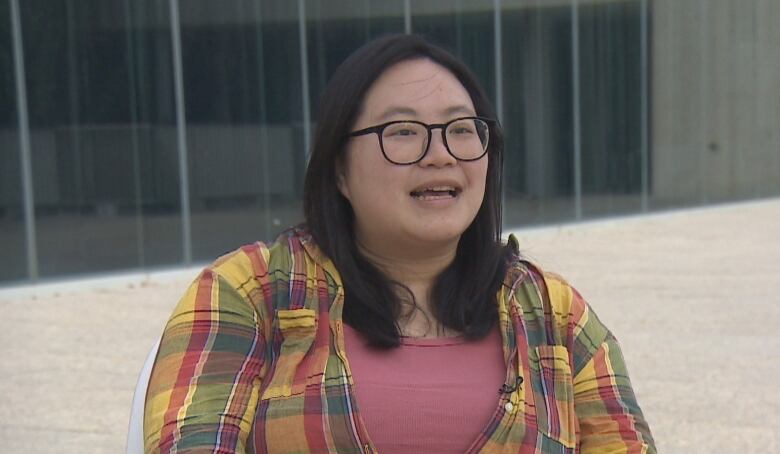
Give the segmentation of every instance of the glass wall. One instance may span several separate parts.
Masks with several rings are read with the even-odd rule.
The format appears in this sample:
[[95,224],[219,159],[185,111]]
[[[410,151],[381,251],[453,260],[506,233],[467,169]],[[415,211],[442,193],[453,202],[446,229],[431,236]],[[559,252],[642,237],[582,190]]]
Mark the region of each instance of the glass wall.
[[580,165],[581,169],[582,217],[590,217],[640,211],[642,188],[642,86],[641,82],[642,52],[641,1],[625,1],[602,4],[584,4],[577,8],[575,19],[578,23],[576,40],[578,72],[577,88],[578,98]]
[[642,130],[641,65],[641,1],[603,2],[578,2],[516,1],[504,3],[501,17],[502,35],[504,122],[507,137],[506,176],[506,224],[512,226],[561,221],[641,210],[641,134]]
[[[302,220],[302,184],[320,97],[330,75],[347,55],[370,39],[388,33],[419,32],[463,59],[473,70],[496,105],[506,138],[504,212],[506,228],[780,195],[780,39],[780,3],[754,0],[739,3],[666,0],[303,0],[280,2],[253,0],[3,0],[0,6],[0,53],[0,106],[0,174],[0,249],[3,253],[0,283],[207,261],[246,242],[271,239],[281,230]],[[23,142],[30,141],[31,191],[24,191]],[[15,44],[24,63],[24,85],[16,84]],[[14,25],[12,5],[18,5],[20,22]],[[28,116],[20,115],[17,105],[25,106]],[[25,215],[25,200],[35,209]]]
[[193,259],[204,262],[233,249],[238,245],[271,237],[275,230],[300,220],[300,188],[305,165],[301,87],[301,50],[298,26],[298,14],[295,2],[263,2],[246,0],[226,2],[200,1],[181,3],[181,46],[188,160]]
[[33,186],[39,273],[42,277],[179,263],[181,259],[178,220],[178,172],[175,156],[175,143],[170,50],[167,10],[154,1],[50,0],[25,0],[20,6],[29,117]]
[[516,1],[504,3],[501,18],[501,53],[503,72],[503,123],[506,137],[505,178],[505,226],[517,226],[559,221],[575,218],[572,95],[572,12],[569,2]]

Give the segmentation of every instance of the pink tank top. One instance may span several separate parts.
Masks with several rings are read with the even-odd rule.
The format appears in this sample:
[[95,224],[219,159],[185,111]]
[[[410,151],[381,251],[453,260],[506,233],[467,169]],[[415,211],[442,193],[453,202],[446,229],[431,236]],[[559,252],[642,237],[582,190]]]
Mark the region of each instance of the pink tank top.
[[360,334],[345,324],[345,347],[355,386],[355,398],[368,434],[380,453],[462,453],[474,442],[490,421],[499,404],[499,389],[503,383],[506,375],[501,336],[496,326],[484,340],[469,342],[461,337],[423,339],[403,338],[401,347],[387,351],[371,348]]

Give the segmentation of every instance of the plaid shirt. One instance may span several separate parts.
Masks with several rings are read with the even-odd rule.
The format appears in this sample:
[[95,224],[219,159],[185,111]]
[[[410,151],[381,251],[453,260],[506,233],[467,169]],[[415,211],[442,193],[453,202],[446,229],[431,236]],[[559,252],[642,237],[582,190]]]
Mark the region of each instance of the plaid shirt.
[[[337,270],[303,231],[293,230],[281,236],[270,248],[261,243],[251,244],[223,257],[202,272],[186,292],[166,326],[147,392],[144,427],[146,452],[261,452],[280,453],[333,452],[343,453],[376,452],[362,420],[355,398],[349,363],[345,353],[342,315],[344,292]],[[497,297],[505,363],[507,392],[496,396],[496,412],[468,451],[490,453],[655,452],[652,437],[635,398],[618,343],[576,291],[558,276],[540,273],[537,268],[518,258],[509,268]]]

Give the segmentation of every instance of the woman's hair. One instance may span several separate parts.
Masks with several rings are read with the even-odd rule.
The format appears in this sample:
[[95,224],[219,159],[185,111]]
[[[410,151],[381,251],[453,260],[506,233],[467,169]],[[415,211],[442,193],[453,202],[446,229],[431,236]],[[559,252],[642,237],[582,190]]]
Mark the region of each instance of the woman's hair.
[[[404,312],[404,302],[414,303],[414,297],[409,289],[391,280],[358,251],[353,232],[354,213],[350,204],[337,188],[337,171],[345,151],[347,138],[361,109],[365,93],[384,71],[396,63],[418,58],[429,59],[450,71],[466,89],[470,96],[478,116],[496,118],[490,102],[470,70],[454,56],[417,35],[390,35],[367,43],[352,54],[338,67],[322,95],[317,127],[304,184],[304,212],[309,231],[318,245],[333,261],[341,276],[345,289],[344,320],[377,347],[392,347],[400,345],[400,332],[397,322]],[[503,136],[497,123],[491,128],[488,153],[488,168],[483,202],[474,220],[462,235],[458,245],[455,259],[436,279],[430,295],[434,319],[446,327],[460,332],[470,340],[485,337],[497,320],[496,293],[503,279],[509,249],[501,246],[501,182],[503,155]],[[400,297],[405,292],[410,301]]]

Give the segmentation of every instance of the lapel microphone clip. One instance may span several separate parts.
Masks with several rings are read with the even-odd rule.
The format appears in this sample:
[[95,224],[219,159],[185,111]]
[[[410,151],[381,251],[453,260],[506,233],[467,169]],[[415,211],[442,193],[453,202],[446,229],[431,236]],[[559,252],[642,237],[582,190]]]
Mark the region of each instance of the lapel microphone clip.
[[517,376],[516,380],[514,385],[510,385],[505,383],[502,385],[498,392],[500,394],[509,394],[515,391],[522,385],[523,381],[523,377]]

